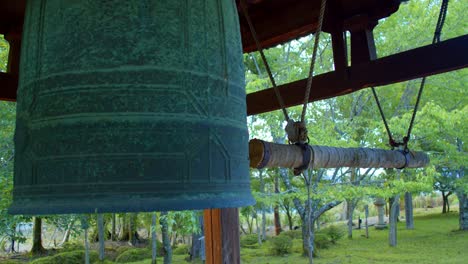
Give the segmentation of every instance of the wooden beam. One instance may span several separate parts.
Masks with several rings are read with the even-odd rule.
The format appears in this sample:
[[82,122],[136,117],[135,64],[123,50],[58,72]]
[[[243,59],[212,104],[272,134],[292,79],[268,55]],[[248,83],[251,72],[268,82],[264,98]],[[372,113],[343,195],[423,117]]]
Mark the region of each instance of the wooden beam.
[[19,29],[16,30],[13,30],[5,34],[4,38],[8,41],[9,45],[9,50],[7,66],[7,73],[0,73],[0,100],[11,101],[16,101],[16,93],[18,85],[18,80],[20,64],[21,42],[21,33]]
[[298,168],[303,166],[311,169],[348,167],[359,168],[419,168],[426,167],[429,163],[429,158],[427,154],[423,152],[411,152],[406,153],[396,150],[389,150],[369,148],[343,148],[323,146],[308,145],[306,146],[309,150],[308,154],[304,154],[305,152],[299,146],[290,144],[280,144],[268,142],[256,139],[249,141],[249,147],[250,167],[259,169],[266,168]]
[[205,240],[206,262],[208,264],[218,264],[222,263],[231,264],[240,264],[240,250],[239,227],[239,213],[237,208],[226,208],[224,209],[208,209],[204,210],[204,224]]
[[367,28],[357,31],[351,31],[351,65],[356,65],[368,62],[377,58],[376,51],[373,34],[373,28]]
[[[248,12],[256,29],[259,40],[263,48],[268,48],[315,32],[318,24],[318,17],[320,6],[320,1],[302,0],[269,0],[267,1],[247,1]],[[401,1],[390,0],[386,1],[378,0],[341,0],[339,1],[328,1],[323,24],[323,31],[328,32],[334,31],[337,25],[347,21],[353,21],[353,18],[364,14],[368,19],[376,21],[390,15],[398,10]],[[249,29],[240,8],[239,9],[240,26],[244,52],[251,52],[257,50]]]
[[16,93],[18,85],[18,76],[10,73],[6,73],[0,72],[0,100],[7,101],[16,101]]
[[16,75],[20,74],[19,73],[20,65],[21,43],[22,38],[22,34],[20,29],[16,29],[18,30],[12,31],[4,35],[5,41],[6,39],[9,44],[9,50],[7,68],[7,72]]
[[[386,85],[418,78],[442,73],[464,68],[468,66],[468,53],[465,51],[468,46],[468,35],[465,35],[435,44],[421,47],[364,63],[353,65],[346,68],[347,76],[347,80],[335,71],[315,76],[313,82],[312,91],[309,100],[309,102],[330,98],[351,93],[368,87]],[[273,89],[269,88],[264,90],[253,93],[247,94],[247,115],[253,115],[281,109],[275,96]],[[301,80],[279,86],[280,92],[287,107],[302,104],[306,86],[307,79]]]
[[331,33],[332,43],[333,56],[334,66],[335,71],[342,74],[343,75],[345,75],[346,67],[348,66],[347,49],[345,38],[346,37],[343,31],[339,30],[337,30]]

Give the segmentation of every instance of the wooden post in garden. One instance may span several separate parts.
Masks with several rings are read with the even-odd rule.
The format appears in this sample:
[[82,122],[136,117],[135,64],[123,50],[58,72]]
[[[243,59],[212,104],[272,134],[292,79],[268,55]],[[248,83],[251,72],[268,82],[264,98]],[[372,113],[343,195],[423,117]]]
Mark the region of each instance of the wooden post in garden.
[[89,225],[88,216],[86,215],[82,215],[81,222],[81,226],[84,231],[84,238],[85,256],[85,264],[90,264],[89,248],[88,237],[88,231]]
[[112,227],[111,236],[111,240],[114,241],[116,240],[116,215],[114,212],[112,215]]
[[[397,222],[398,218],[399,206],[400,197],[399,195],[395,195],[392,203],[390,206],[389,223],[390,227],[389,228],[389,242],[390,246],[395,247],[396,247],[397,243]],[[400,176],[401,170],[397,170],[396,180],[400,180]]]
[[240,264],[240,249],[239,226],[239,212],[237,208],[227,208],[223,209],[208,209],[204,210],[205,238],[206,264]]
[[412,198],[412,193],[410,192],[405,192],[405,215],[406,229],[412,230],[413,229],[414,229],[413,209]]
[[368,205],[365,205],[365,224],[366,234],[366,238],[369,238],[368,224],[368,220],[369,210]]
[[156,261],[157,255],[157,245],[156,226],[157,221],[156,217],[156,213],[155,211],[152,215],[151,232],[152,253],[152,264],[156,264],[157,260]]

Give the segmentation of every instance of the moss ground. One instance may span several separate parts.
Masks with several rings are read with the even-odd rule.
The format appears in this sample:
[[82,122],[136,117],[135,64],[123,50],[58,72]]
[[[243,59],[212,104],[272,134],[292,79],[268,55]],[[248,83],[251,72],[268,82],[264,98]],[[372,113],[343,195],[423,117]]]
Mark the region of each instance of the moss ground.
[[[318,256],[314,261],[315,264],[361,264],[365,263],[380,264],[390,264],[405,263],[416,264],[431,263],[464,264],[468,263],[468,232],[456,231],[458,227],[458,213],[445,214],[415,211],[415,230],[406,230],[404,221],[398,224],[398,245],[394,248],[388,246],[388,230],[381,230],[369,229],[370,238],[364,238],[365,230],[354,230],[352,239],[343,238],[335,245],[319,251]],[[308,263],[307,258],[301,256],[301,240],[295,239],[293,243],[293,253],[282,257],[270,256],[267,243],[256,249],[242,248],[241,253],[242,263],[267,264],[302,264]],[[186,255],[173,255],[173,264],[185,264]],[[144,264],[151,263],[150,258],[135,262],[126,262],[133,264]],[[2,263],[25,263],[11,260],[0,261]],[[60,258],[59,263],[68,263],[65,259]],[[162,258],[158,258],[158,263],[162,263]],[[114,263],[111,261],[105,261],[106,264]],[[45,261],[36,263],[49,263]],[[202,262],[192,262],[197,264]],[[58,258],[57,254],[54,259]]]
[[449,264],[464,263],[468,263],[468,232],[453,231],[458,228],[458,214],[436,215],[417,216],[415,219],[415,230],[406,230],[404,221],[399,223],[397,232],[398,236],[398,242],[397,247],[393,248],[388,246],[388,230],[381,230],[370,229],[370,239],[364,238],[365,230],[356,230],[353,234],[353,239],[349,240],[345,238],[339,241],[337,246],[331,248],[320,252],[320,257],[316,260],[316,264],[329,263],[374,263],[378,264],[397,263],[445,263]]
[[[398,245],[394,248],[388,246],[388,230],[381,230],[369,229],[370,238],[364,238],[365,230],[355,230],[351,240],[344,238],[338,241],[337,245],[320,251],[314,262],[316,264],[361,264],[365,263],[386,264],[406,263],[413,264],[437,264],[441,263],[454,264],[468,264],[468,232],[453,231],[458,228],[458,214],[452,213],[443,215],[439,213],[426,214],[422,212],[416,212],[415,230],[406,230],[404,221],[398,224]],[[258,249],[242,248],[242,263],[269,264],[303,264],[308,263],[307,259],[300,255],[300,240],[295,240],[292,254],[281,257],[269,256],[267,246],[263,246]],[[182,259],[177,258],[181,256],[175,256],[173,263],[187,263]],[[131,264],[145,264],[151,262],[147,261],[134,262]]]

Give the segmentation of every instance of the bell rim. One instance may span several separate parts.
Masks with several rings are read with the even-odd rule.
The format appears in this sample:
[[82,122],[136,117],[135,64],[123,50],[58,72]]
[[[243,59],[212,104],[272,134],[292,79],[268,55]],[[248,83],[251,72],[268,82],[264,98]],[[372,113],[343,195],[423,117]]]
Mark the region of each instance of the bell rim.
[[78,200],[66,199],[49,199],[46,201],[38,199],[34,201],[28,200],[21,200],[13,201],[12,205],[8,208],[8,213],[14,215],[44,215],[67,214],[104,213],[122,213],[174,211],[197,210],[231,208],[236,208],[253,205],[257,203],[250,192],[244,193],[231,193],[209,194],[202,198],[192,198],[192,203],[187,203],[187,199],[177,199],[177,197],[167,198],[156,197],[144,198],[131,198],[131,200],[122,202],[113,196],[104,198],[92,198],[80,203]]

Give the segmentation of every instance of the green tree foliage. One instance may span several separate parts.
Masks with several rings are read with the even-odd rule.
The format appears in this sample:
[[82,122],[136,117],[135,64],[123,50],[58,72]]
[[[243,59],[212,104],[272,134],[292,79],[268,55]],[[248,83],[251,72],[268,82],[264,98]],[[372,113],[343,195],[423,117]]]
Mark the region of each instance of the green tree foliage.
[[[8,214],[7,210],[12,201],[13,175],[13,161],[14,155],[13,136],[15,124],[15,104],[10,102],[4,102],[0,101],[0,187],[2,191],[0,193],[0,240],[5,239],[20,242],[24,241],[25,239],[22,233],[17,231],[17,227],[19,223],[26,221],[26,218],[19,216],[13,216]],[[0,41],[0,71],[5,71],[7,62],[8,50],[8,44],[1,36]]]
[[4,39],[3,35],[0,35],[0,72],[5,72],[7,67],[8,57],[9,47],[8,42]]
[[[335,201],[354,200],[364,197],[384,197],[389,198],[402,193],[431,192],[433,184],[433,177],[437,175],[440,162],[449,162],[457,168],[462,164],[467,164],[463,151],[456,151],[461,142],[467,142],[464,138],[467,114],[465,108],[468,102],[465,86],[467,80],[467,69],[428,77],[409,146],[411,150],[425,151],[431,154],[432,166],[426,169],[408,170],[401,179],[396,179],[394,170],[377,170],[357,184],[350,183],[350,174],[344,167],[342,172],[332,170],[311,172],[315,179],[311,198],[315,203],[315,210]],[[387,135],[372,95],[369,88],[355,93],[309,104],[306,120],[311,144],[347,147],[370,147],[389,148]],[[389,18],[381,20],[374,32],[378,57],[386,56],[425,45],[431,44],[441,0],[418,0],[403,4],[398,12]],[[406,135],[420,82],[420,79],[379,87],[377,91],[395,139],[400,140]],[[277,83],[282,84],[307,77],[308,68],[310,61],[313,37],[310,36],[267,50],[266,54]],[[271,141],[284,136],[284,118],[280,110],[248,118],[251,137]],[[259,184],[252,184],[255,197],[261,204],[271,205],[287,199],[296,199],[295,205],[298,212],[302,205],[297,201],[306,201],[305,185],[299,178],[283,177],[286,186],[278,196],[258,189]],[[244,57],[247,73],[247,91],[251,92],[271,87],[264,67],[257,52]],[[442,39],[452,38],[465,34],[464,13],[466,6],[462,1],[451,1],[444,29],[442,35]],[[331,71],[333,61],[329,37],[325,36],[320,42],[318,58],[315,74]],[[300,106],[288,108],[290,115],[297,120]],[[458,176],[456,182],[463,189],[465,180]],[[439,119],[445,120],[448,124],[431,124]],[[258,174],[252,173],[254,183],[258,178]],[[271,170],[266,174],[279,174]],[[338,173],[341,177],[332,177]],[[315,89],[312,83],[312,94]]]

